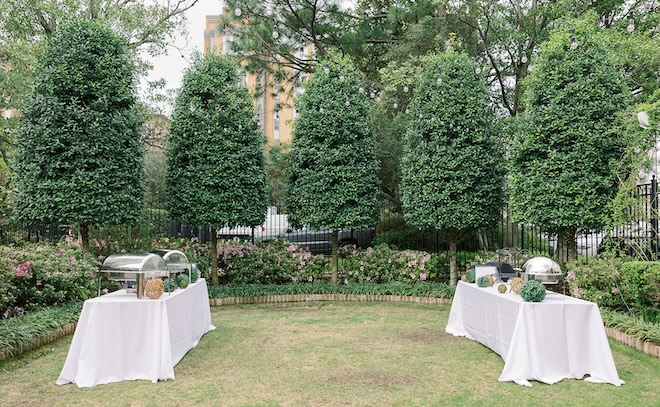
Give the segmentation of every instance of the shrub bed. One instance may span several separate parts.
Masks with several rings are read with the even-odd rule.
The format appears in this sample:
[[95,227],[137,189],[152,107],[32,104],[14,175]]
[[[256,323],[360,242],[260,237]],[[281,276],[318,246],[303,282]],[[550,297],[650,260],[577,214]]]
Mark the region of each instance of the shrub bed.
[[599,306],[622,312],[630,311],[640,316],[646,321],[656,323],[660,322],[660,314],[658,310],[660,306],[660,262],[650,262],[628,261],[608,255],[585,259],[581,259],[574,263],[567,265],[568,271],[566,277],[570,292],[573,296],[597,303]]
[[82,307],[82,302],[36,309],[27,314],[14,316],[0,321],[0,355],[5,355],[12,356],[20,352],[21,349],[29,347],[39,343],[41,339],[66,326],[77,321]]
[[423,283],[419,282],[415,284],[394,283],[384,284],[365,283],[361,284],[357,283],[340,284],[326,283],[304,283],[280,285],[245,285],[209,287],[209,298],[247,297],[278,295],[323,294],[381,295],[411,296],[416,297],[443,298],[449,299],[453,297],[455,288],[445,283]]
[[57,245],[41,244],[26,244],[22,246],[0,246],[0,319],[22,314],[37,307],[55,305],[76,301],[84,300],[96,294],[97,290],[96,281],[96,273],[98,269],[98,260],[92,256],[84,254],[79,250],[63,241]]

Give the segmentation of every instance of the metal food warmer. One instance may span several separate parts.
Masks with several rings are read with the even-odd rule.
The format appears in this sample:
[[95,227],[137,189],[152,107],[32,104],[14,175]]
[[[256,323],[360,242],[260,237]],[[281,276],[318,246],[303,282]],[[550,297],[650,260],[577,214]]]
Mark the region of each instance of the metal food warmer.
[[174,275],[182,273],[188,273],[189,281],[192,281],[192,269],[193,265],[189,262],[187,256],[182,252],[177,250],[163,249],[157,249],[152,252],[161,257],[165,263],[170,277],[177,278]]
[[551,285],[558,284],[561,280],[563,275],[559,264],[549,258],[541,256],[537,256],[527,260],[522,267],[522,271],[517,272],[518,276],[525,282],[532,280],[536,280],[546,285]]
[[145,279],[168,277],[169,273],[167,264],[161,256],[151,253],[139,253],[123,254],[109,255],[105,260],[101,268],[99,278],[99,296],[100,294],[100,278],[105,275],[108,280],[121,283],[130,293],[134,289],[140,299],[143,297]]

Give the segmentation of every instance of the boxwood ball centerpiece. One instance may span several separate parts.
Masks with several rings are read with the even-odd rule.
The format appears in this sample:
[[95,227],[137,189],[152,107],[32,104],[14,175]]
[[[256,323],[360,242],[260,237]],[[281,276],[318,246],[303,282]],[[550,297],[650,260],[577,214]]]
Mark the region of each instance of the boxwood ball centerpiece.
[[531,280],[524,283],[521,289],[520,294],[524,301],[529,302],[542,302],[546,295],[546,290],[544,285],[540,282],[536,280]]

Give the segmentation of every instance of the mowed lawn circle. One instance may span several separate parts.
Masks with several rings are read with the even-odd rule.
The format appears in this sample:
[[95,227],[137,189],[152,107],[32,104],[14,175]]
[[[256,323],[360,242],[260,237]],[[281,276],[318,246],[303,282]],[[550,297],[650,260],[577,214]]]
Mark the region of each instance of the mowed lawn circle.
[[503,360],[489,349],[471,340],[453,337],[444,332],[450,306],[376,302],[311,302],[307,303],[237,305],[211,308],[212,317],[217,329],[206,334],[197,347],[191,350],[175,368],[176,380],[153,384],[147,381],[122,382],[81,389],[73,385],[57,386],[55,382],[63,365],[71,340],[69,336],[47,347],[0,364],[0,406],[354,406],[486,406],[573,405],[614,406],[654,406],[660,398],[660,360],[610,340],[620,377],[628,383],[620,387],[589,383],[579,380],[566,380],[551,386],[536,382],[529,388],[497,380],[503,368]]

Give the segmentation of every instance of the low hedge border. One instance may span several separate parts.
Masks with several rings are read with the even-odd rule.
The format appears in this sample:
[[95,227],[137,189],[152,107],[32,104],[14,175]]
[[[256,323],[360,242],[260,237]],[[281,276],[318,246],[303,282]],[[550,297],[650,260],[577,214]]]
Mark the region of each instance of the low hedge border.
[[37,348],[57,340],[67,335],[73,334],[82,308],[82,303],[74,303],[66,305],[49,307],[36,310],[25,315],[21,315],[0,321],[0,361]]
[[[292,284],[284,286],[229,286],[209,287],[209,306],[219,306],[237,304],[277,303],[319,301],[374,301],[405,302],[427,304],[451,304],[454,288],[442,283],[428,283],[408,285],[400,284],[355,284],[341,285],[326,283]],[[0,361],[37,348],[74,333],[82,304],[77,303],[69,305],[46,308],[24,315],[0,321]],[[605,323],[608,336],[626,345],[656,357],[660,358],[660,326],[646,322],[640,319],[603,308],[601,314]]]

